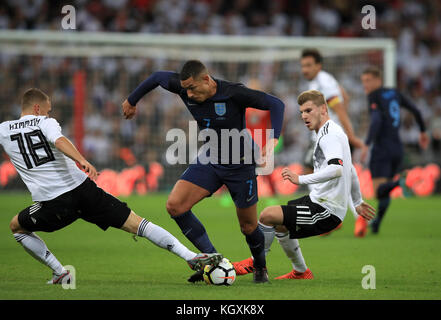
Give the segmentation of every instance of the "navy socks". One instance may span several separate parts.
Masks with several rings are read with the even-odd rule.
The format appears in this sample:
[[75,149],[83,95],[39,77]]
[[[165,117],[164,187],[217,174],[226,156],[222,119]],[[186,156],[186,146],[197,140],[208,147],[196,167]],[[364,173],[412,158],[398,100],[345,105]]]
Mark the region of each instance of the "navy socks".
[[377,190],[377,199],[380,199],[385,197],[389,197],[389,194],[393,189],[399,185],[399,180],[395,180],[397,181],[386,182],[380,185]]
[[188,240],[192,242],[195,247],[201,252],[206,253],[213,253],[217,252],[209,239],[205,229],[201,222],[197,218],[190,210],[176,217],[172,217],[176,222],[180,228],[182,232],[187,238]]
[[390,200],[390,195],[389,195],[392,190],[399,185],[399,180],[395,180],[397,181],[392,181],[384,183],[379,186],[377,190],[377,194],[376,195],[379,202],[378,203],[378,208],[376,216],[376,222],[379,226],[379,224],[383,218],[390,204],[391,198]]
[[246,236],[246,241],[248,244],[251,252],[254,259],[254,267],[257,268],[261,268],[266,267],[265,252],[265,242],[264,235],[262,231],[258,226],[251,234],[247,235]]
[[[191,211],[188,211],[178,216],[173,217],[183,233],[193,244],[200,252],[209,253],[217,252],[209,239],[205,229],[203,225]],[[258,226],[252,233],[246,236],[246,241],[248,244],[252,255],[254,259],[254,266],[258,268],[266,267],[265,253],[264,248],[264,234]]]
[[377,217],[376,218],[379,224],[383,218],[390,203],[390,197],[379,198]]

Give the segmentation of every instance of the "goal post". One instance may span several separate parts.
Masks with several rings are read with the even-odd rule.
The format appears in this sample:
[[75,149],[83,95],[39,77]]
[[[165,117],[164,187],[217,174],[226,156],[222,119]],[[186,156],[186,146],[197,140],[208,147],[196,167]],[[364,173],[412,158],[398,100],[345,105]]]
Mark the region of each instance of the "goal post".
[[209,61],[243,61],[247,62],[260,61],[281,61],[299,58],[299,51],[305,48],[318,48],[325,57],[339,54],[344,55],[363,52],[381,51],[384,63],[384,81],[386,86],[396,86],[396,48],[394,39],[380,38],[354,38],[320,37],[256,36],[200,35],[150,34],[136,33],[138,34],[99,32],[50,31],[25,31],[3,30],[0,34],[1,52],[13,54],[79,57],[119,57],[170,58],[178,60],[187,60],[199,56]]

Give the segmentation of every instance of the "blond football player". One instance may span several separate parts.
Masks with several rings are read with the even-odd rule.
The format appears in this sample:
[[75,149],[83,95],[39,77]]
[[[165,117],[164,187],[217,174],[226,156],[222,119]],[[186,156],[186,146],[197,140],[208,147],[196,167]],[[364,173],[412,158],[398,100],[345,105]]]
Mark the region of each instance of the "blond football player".
[[[324,96],[329,109],[329,118],[341,126],[348,137],[349,143],[351,147],[361,149],[362,154],[366,152],[368,148],[362,140],[355,135],[347,110],[349,103],[349,97],[343,87],[339,85],[334,76],[322,69],[322,65],[323,59],[321,53],[316,49],[304,49],[301,55],[301,68],[303,76],[308,82],[308,90],[319,90]],[[307,152],[304,162],[305,169],[305,173],[311,173],[313,169],[312,158],[312,150],[316,137],[315,131],[311,134],[311,146]],[[354,232],[355,236],[362,236],[366,226],[366,221],[357,216],[353,206],[350,206],[356,220]]]
[[[96,225],[105,231],[109,227],[118,228],[130,233],[146,238],[158,246],[172,252],[187,261],[192,269],[201,270],[206,263],[218,263],[223,257],[219,254],[196,254],[188,249],[166,230],[135,214],[127,205],[98,187],[93,180],[97,177],[97,170],[81,154],[68,138],[63,136],[59,123],[48,115],[52,108],[49,97],[39,89],[31,88],[24,93],[22,100],[22,112],[19,119],[0,123],[0,142],[31,194],[34,204],[24,209],[11,219],[10,228],[15,238],[31,256],[51,269],[53,276],[48,284],[58,284],[70,282],[71,275],[48,248],[45,243],[35,232],[39,231],[52,232],[63,228],[80,218]],[[84,171],[78,168],[77,163]]]

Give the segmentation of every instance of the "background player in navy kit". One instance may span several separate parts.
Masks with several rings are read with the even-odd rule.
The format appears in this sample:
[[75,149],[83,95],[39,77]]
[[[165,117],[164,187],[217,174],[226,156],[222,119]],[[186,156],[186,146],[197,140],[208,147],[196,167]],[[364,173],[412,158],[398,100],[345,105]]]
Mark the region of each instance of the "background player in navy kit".
[[[414,104],[395,89],[382,87],[382,73],[377,67],[369,67],[362,72],[361,79],[365,92],[368,96],[368,102],[371,121],[368,134],[366,141],[366,145],[372,145],[369,167],[372,177],[374,191],[379,202],[378,205],[377,216],[371,223],[372,232],[377,233],[381,222],[390,203],[390,191],[400,184],[405,192],[407,188],[405,185],[405,175],[399,179],[392,181],[393,177],[399,172],[403,156],[403,147],[400,139],[399,132],[400,124],[401,120],[400,107],[404,107],[414,115],[420,129],[419,145],[423,149],[427,148],[429,141],[428,135],[425,132],[425,126],[420,112]],[[363,162],[367,156],[366,150],[361,157]]]
[[[185,63],[180,73],[160,71],[154,73],[136,88],[122,104],[124,116],[129,119],[135,115],[137,102],[146,94],[159,85],[166,90],[179,95],[197,122],[200,130],[208,128],[215,130],[220,140],[221,134],[221,129],[236,129],[240,131],[245,129],[245,111],[247,107],[270,110],[272,126],[275,135],[267,142],[266,147],[262,152],[264,157],[269,155],[277,144],[283,122],[284,104],[280,99],[260,91],[250,89],[242,85],[212,78],[209,74],[207,69],[200,61],[190,60]],[[203,248],[204,252],[216,252],[202,224],[191,211],[192,207],[202,199],[211,195],[225,183],[234,201],[241,230],[245,236],[254,260],[254,282],[268,282],[264,249],[264,236],[257,223],[257,213],[256,204],[258,200],[255,163],[247,164],[239,164],[225,163],[223,158],[218,164],[202,164],[198,161],[189,165],[175,185],[168,198],[166,207],[168,212],[174,219],[184,234],[198,249]],[[240,150],[232,150],[230,156],[239,151],[242,159],[244,144],[241,139]],[[222,156],[222,149],[217,153]],[[222,146],[219,140],[218,147]]]

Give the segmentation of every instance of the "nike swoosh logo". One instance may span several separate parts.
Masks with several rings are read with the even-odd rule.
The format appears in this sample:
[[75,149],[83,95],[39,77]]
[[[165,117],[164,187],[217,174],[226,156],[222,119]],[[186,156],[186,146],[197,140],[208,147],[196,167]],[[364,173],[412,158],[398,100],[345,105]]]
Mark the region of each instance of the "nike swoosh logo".
[[254,197],[256,195],[251,196],[251,197],[246,199],[247,202],[251,201]]

